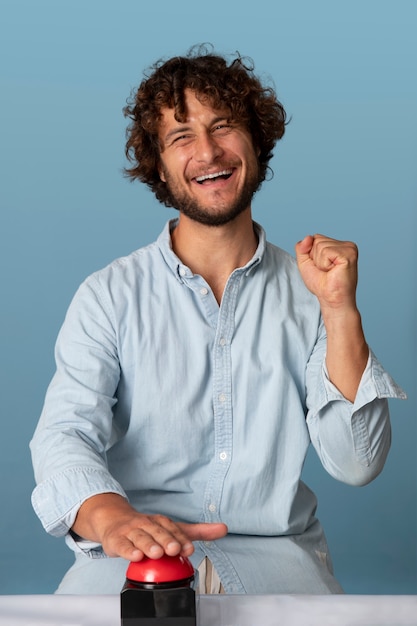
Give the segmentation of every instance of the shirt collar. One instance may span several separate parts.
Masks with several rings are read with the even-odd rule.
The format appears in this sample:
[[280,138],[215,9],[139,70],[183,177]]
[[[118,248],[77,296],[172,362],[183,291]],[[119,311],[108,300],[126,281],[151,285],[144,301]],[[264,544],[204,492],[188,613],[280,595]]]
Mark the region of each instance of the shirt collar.
[[[157,240],[157,244],[165,261],[180,283],[184,277],[192,277],[193,273],[178,257],[174,252],[172,247],[171,232],[176,226],[179,220],[177,217],[168,221]],[[253,222],[254,228],[258,238],[258,246],[253,256],[245,266],[239,269],[248,275],[252,270],[256,266],[261,262],[264,254],[266,242],[266,235],[264,229],[257,222]]]

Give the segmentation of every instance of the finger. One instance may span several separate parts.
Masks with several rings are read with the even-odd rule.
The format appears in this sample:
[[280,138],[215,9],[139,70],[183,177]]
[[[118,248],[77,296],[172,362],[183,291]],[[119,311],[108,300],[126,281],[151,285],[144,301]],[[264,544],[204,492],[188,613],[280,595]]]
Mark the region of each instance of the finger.
[[222,537],[226,535],[228,531],[227,525],[223,523],[207,523],[185,524],[179,523],[178,525],[183,528],[190,540],[195,541],[211,541]]
[[180,553],[184,546],[190,553],[194,550],[192,544],[182,529],[169,519],[161,515],[151,516],[136,514],[127,522],[112,528],[102,540],[103,550],[110,556],[121,556],[135,560],[140,560],[145,555],[151,558],[159,558],[165,553],[173,556]]
[[173,556],[180,554],[184,556],[189,556],[195,551],[192,541],[197,540],[212,541],[227,534],[227,525],[220,523],[199,523],[195,524],[181,523],[176,523],[164,516],[149,516],[141,515],[134,525],[112,534],[103,541],[103,549],[108,556],[120,556],[132,561],[139,561],[145,556],[154,559],[160,558],[164,553]]
[[[153,536],[152,536],[140,529],[131,532],[130,539],[123,541],[121,539],[115,554],[134,561],[139,561],[145,556],[155,559],[160,558],[165,553],[171,556],[178,554],[185,556],[189,556],[194,552],[194,547],[191,541],[213,541],[226,535],[228,531],[227,525],[223,523],[198,523],[194,524],[184,523],[180,523],[176,524],[167,518],[163,518],[162,523],[168,525],[171,529],[180,530],[176,534],[177,539],[170,546],[170,542],[163,548],[161,544],[164,540],[158,529]],[[159,537],[159,543],[155,543],[155,537]],[[180,538],[184,540],[179,541]]]
[[340,241],[322,238],[314,242],[312,254],[315,264],[321,269],[328,270],[337,265],[342,265],[349,267],[356,264],[357,258],[357,248],[355,244],[351,242]]
[[103,549],[106,555],[110,557],[120,557],[130,561],[138,561],[142,560],[144,556],[144,552],[136,547],[131,540],[126,537],[121,536],[116,538],[112,538],[108,541],[103,542]]
[[172,541],[165,546],[162,545],[152,536],[140,529],[131,530],[128,537],[119,537],[113,540],[106,545],[105,551],[108,556],[119,556],[134,561],[139,561],[145,556],[152,559],[160,559],[165,553],[171,556],[175,556],[181,552],[183,546],[177,541]]
[[131,529],[129,533],[128,538],[134,548],[144,555],[150,558],[155,559],[162,557],[164,553],[170,554],[173,556],[181,551],[181,546],[179,542],[172,541],[173,545],[175,542],[175,548],[167,549],[167,547],[163,545],[163,539],[159,540],[158,541],[157,532],[150,534],[142,528]]
[[145,554],[151,558],[159,558],[157,547],[161,548],[163,552],[169,555],[174,556],[185,550],[190,554],[195,550],[192,543],[185,530],[181,526],[165,516],[156,515],[142,518],[141,523],[141,527],[134,536],[134,542],[136,546],[143,550]]

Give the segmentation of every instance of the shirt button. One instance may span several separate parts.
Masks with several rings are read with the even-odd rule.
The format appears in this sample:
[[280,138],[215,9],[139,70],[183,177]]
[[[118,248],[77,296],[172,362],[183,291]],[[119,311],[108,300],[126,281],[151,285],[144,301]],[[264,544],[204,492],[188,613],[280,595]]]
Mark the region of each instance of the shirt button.
[[226,399],[226,395],[223,393],[222,392],[219,396],[219,401],[223,403],[224,403]]
[[222,461],[226,460],[228,455],[227,454],[227,453],[223,451],[224,452],[221,452],[219,456]]
[[185,276],[186,272],[185,268],[183,267],[182,266],[179,270],[180,277],[181,276]]
[[204,287],[200,289],[200,293],[203,297],[204,296],[208,294],[208,289],[205,287]]
[[226,345],[226,340],[223,336],[220,340],[220,342],[219,342],[222,347]]
[[208,505],[210,506],[208,507],[210,512],[215,512],[216,510],[216,505],[212,503],[213,504]]

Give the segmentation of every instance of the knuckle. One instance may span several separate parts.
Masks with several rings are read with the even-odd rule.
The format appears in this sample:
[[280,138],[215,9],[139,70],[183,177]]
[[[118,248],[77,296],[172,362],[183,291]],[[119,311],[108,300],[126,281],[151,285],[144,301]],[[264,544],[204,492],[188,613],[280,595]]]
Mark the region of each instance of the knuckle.
[[140,519],[136,520],[136,526],[144,529],[147,530],[159,524],[158,516],[156,515],[142,515],[141,514]]

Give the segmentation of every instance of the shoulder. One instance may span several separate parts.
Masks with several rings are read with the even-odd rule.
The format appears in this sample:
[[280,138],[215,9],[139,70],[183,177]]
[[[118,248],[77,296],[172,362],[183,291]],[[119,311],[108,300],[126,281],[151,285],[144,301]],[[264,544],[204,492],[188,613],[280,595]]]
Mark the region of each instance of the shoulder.
[[149,268],[153,267],[158,263],[161,256],[159,248],[156,242],[138,249],[125,256],[119,257],[114,260],[106,266],[90,274],[84,281],[88,284],[92,284],[97,283],[101,285],[111,285],[120,281],[131,281],[136,279],[142,274],[147,272]]
[[115,259],[106,266],[88,275],[79,286],[74,295],[71,306],[81,309],[90,309],[95,310],[97,306],[101,309],[109,311],[120,311],[138,301],[140,295],[152,289],[152,285],[164,271],[159,245],[155,242],[136,250],[127,255]]

